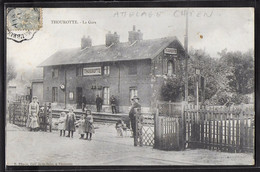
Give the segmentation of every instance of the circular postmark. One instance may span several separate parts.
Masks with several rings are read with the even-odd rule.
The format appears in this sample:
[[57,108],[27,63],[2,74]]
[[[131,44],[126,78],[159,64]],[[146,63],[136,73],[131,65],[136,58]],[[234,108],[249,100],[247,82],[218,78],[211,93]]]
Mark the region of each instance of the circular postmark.
[[7,33],[7,39],[10,39],[16,42],[21,42],[23,41],[32,39],[34,35],[42,26],[42,12],[41,8],[8,8],[7,11],[7,21],[6,25]]

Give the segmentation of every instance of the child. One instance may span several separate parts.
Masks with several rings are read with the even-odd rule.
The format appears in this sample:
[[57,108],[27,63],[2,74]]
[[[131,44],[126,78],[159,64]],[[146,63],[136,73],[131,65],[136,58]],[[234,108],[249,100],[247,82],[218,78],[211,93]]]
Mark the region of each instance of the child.
[[37,115],[36,113],[33,113],[31,117],[31,121],[29,127],[30,125],[30,127],[33,131],[37,131],[35,130],[39,127]]
[[123,137],[123,131],[127,130],[126,129],[126,124],[124,123],[122,119],[121,119],[119,120],[118,120],[115,127],[117,131],[117,136],[119,136]]
[[88,140],[88,135],[90,136],[89,139],[90,141],[92,138],[92,133],[94,133],[94,132],[93,117],[91,112],[92,111],[88,110],[86,112],[86,123],[85,121],[86,125],[85,129],[86,135],[86,140]]
[[85,114],[82,114],[80,120],[76,123],[78,124],[75,124],[79,126],[78,130],[78,134],[79,133],[81,137],[78,139],[84,139],[85,129],[85,117],[86,119]]
[[70,107],[69,112],[66,117],[66,130],[68,131],[68,135],[65,137],[70,137],[70,135],[72,139],[73,137],[73,133],[75,130],[75,125],[76,117],[74,112],[73,114],[73,109],[71,108]]
[[60,135],[61,137],[63,132],[63,136],[65,136],[66,122],[66,113],[65,112],[61,112],[60,119],[59,117],[58,124],[58,130],[60,130]]

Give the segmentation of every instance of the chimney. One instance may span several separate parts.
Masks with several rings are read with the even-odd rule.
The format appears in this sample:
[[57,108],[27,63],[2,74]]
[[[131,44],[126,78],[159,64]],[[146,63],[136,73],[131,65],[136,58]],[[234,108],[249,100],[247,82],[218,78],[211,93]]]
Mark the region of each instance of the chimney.
[[92,40],[89,35],[87,38],[84,36],[81,38],[81,49],[83,49],[87,47],[91,47],[92,45]]
[[106,46],[110,46],[111,44],[115,44],[119,43],[119,40],[120,36],[116,33],[118,32],[114,32],[114,34],[113,34],[109,31],[106,35]]
[[129,34],[128,40],[130,43],[134,43],[132,42],[143,40],[143,34],[140,30],[136,31],[135,29],[136,29],[135,25],[133,25],[133,30],[128,32]]

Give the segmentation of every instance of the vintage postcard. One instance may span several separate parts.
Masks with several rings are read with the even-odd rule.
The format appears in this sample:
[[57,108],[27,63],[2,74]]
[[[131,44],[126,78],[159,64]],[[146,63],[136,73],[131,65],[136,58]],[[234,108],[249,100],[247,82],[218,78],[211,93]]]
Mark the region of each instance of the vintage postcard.
[[254,8],[24,8],[6,7],[6,40],[6,166],[68,166],[142,165],[177,165],[186,166],[215,165],[255,165],[255,112],[254,103],[255,99],[254,52]]

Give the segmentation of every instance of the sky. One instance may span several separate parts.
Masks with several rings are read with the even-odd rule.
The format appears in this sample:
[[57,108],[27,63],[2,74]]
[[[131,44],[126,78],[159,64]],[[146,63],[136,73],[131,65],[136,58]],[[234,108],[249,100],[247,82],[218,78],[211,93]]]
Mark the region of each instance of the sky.
[[[39,64],[57,51],[63,49],[80,47],[82,35],[91,36],[93,45],[100,45],[105,43],[105,35],[108,31],[117,32],[120,36],[120,42],[128,42],[128,31],[132,30],[134,24],[136,27],[136,31],[140,29],[143,34],[143,39],[151,39],[172,36],[176,36],[183,45],[184,40],[186,19],[185,14],[185,8],[93,8],[62,8],[58,9],[52,8],[42,8],[42,16],[43,26],[34,36],[32,40],[19,43],[7,39],[7,60],[14,60],[16,67],[19,71],[35,70]],[[244,52],[250,49],[254,49],[254,8],[189,8],[188,23],[189,48],[204,49],[211,57],[218,58],[218,52],[226,48],[229,51],[240,51]],[[78,24],[53,24],[53,21],[60,20],[77,20]],[[89,22],[93,24],[82,24]]]

